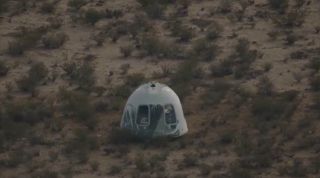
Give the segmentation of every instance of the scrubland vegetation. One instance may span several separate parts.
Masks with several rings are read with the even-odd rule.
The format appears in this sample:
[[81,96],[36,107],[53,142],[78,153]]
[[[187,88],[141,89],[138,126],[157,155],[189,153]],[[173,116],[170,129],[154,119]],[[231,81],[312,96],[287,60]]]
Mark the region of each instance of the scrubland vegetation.
[[[166,0],[123,0],[115,1],[85,0],[0,0],[0,177],[9,178],[28,177],[32,178],[111,177],[157,177],[161,178],[210,177],[248,178],[261,177],[320,177],[320,131],[320,56],[319,40],[320,25],[318,19],[320,4],[317,0],[201,0],[196,2],[189,0],[170,1]],[[190,133],[181,138],[161,138],[153,140],[142,140],[119,128],[123,108],[128,97],[141,84],[150,81],[158,81],[169,85],[178,95],[182,102]]]

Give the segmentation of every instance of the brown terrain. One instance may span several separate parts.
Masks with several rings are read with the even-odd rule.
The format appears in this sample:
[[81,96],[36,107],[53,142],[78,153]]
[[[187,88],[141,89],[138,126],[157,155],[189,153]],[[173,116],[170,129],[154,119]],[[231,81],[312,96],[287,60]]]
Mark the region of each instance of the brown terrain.
[[[315,0],[114,0],[0,0],[0,178],[103,178],[107,177],[160,178],[187,178],[201,177],[224,178],[253,178],[320,177],[320,1]],[[161,138],[153,140],[138,140],[119,129],[120,118],[127,98],[136,87],[147,81],[158,81],[166,84],[176,91],[182,102],[189,129],[189,133],[180,138]]]

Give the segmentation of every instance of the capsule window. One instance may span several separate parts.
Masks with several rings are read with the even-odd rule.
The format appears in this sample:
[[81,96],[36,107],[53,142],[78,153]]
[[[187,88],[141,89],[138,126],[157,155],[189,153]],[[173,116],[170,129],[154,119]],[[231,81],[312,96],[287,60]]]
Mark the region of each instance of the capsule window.
[[172,104],[166,104],[164,108],[165,116],[165,120],[167,124],[176,124],[177,122],[176,116],[174,108]]
[[136,121],[138,125],[145,126],[149,126],[150,124],[149,113],[149,109],[148,105],[143,105],[139,106],[137,115],[137,119]]

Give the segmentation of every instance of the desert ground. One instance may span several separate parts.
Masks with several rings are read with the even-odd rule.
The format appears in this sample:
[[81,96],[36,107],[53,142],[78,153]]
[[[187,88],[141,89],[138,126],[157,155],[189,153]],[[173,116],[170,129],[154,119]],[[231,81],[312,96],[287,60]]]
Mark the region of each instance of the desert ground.
[[[222,178],[277,178],[300,177],[320,178],[320,1],[316,0],[116,0],[0,0],[0,178],[119,178],[190,178],[199,177]],[[139,140],[119,129],[123,108],[128,97],[139,85],[150,81],[158,81],[171,87],[178,95],[182,103],[189,130],[187,134],[179,138],[163,138]]]

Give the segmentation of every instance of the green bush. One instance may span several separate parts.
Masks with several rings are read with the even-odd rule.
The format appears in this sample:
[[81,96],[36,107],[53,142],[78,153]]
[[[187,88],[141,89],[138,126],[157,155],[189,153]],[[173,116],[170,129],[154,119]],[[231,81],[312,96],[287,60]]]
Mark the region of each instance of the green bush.
[[96,150],[98,147],[98,145],[96,137],[91,135],[87,130],[82,129],[78,129],[74,131],[73,136],[66,144],[64,151],[65,152],[67,156],[69,156],[74,159],[79,163],[86,163],[88,159],[88,154],[89,156],[90,151]]
[[18,80],[16,82],[19,88],[23,91],[30,92],[34,91],[35,87],[45,80],[48,74],[48,69],[42,62],[38,62],[33,64],[32,65],[28,72],[28,76],[24,76]]
[[9,71],[9,67],[2,61],[0,61],[0,77],[6,76]]
[[64,44],[67,39],[67,35],[66,34],[62,32],[57,32],[59,33],[50,33],[46,35],[42,38],[42,42],[45,48],[50,49],[56,49],[60,47]]
[[92,9],[89,9],[85,12],[84,17],[85,22],[90,24],[93,25],[105,16],[100,12],[96,10],[91,8]]

